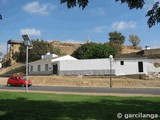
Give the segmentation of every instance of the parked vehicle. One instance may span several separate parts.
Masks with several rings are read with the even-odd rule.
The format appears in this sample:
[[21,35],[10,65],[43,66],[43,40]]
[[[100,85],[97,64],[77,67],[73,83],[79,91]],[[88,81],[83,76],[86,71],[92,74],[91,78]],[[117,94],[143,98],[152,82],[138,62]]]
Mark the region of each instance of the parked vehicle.
[[[7,85],[8,86],[22,86],[22,87],[26,86],[26,78],[25,77],[17,76],[11,76],[8,78]],[[28,80],[28,86],[29,88],[32,84],[31,80]]]

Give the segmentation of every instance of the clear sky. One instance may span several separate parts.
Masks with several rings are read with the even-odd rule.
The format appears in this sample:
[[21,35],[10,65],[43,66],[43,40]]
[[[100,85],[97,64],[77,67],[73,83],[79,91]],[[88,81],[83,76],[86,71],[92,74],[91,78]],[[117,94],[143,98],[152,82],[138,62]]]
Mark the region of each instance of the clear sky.
[[0,23],[0,49],[5,55],[6,51],[7,41],[11,39],[16,40],[22,40],[21,34],[28,34],[31,39],[41,39],[50,41],[53,40],[58,40],[62,42],[76,42],[85,43],[89,36],[92,42],[96,42],[101,43],[108,42],[109,37],[107,33],[116,31],[122,33],[126,38],[125,45],[132,45],[128,41],[128,37],[130,34],[134,34],[138,36],[142,40],[140,45],[144,48],[147,44],[152,48],[160,48],[160,24],[157,25],[151,28],[148,28],[147,23],[147,17],[145,17],[147,10],[151,8],[151,5],[157,0],[146,0],[147,2],[143,9],[139,10],[129,10],[126,4],[122,4],[122,5],[114,0],[89,0],[89,5],[83,10],[77,7],[72,9],[68,9],[65,4],[60,4],[60,0],[0,0],[0,12],[3,16],[3,20]]

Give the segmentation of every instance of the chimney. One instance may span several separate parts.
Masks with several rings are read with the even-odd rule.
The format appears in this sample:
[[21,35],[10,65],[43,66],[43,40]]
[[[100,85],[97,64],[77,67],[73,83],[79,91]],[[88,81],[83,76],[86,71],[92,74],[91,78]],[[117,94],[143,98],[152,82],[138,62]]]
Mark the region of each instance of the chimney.
[[49,52],[47,53],[46,54],[46,55],[50,55],[50,52]]
[[150,46],[145,46],[145,49],[148,50],[150,49]]
[[41,55],[41,59],[45,58],[43,57],[45,56]]

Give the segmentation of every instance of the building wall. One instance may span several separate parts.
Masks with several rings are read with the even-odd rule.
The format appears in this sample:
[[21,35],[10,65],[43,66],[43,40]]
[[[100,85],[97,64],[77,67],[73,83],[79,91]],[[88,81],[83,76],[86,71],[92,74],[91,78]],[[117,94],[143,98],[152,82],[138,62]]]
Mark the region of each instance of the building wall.
[[[57,72],[54,74],[61,75],[109,75],[110,73],[110,63],[109,59],[90,59],[86,60],[66,60],[58,61],[51,63],[51,61],[40,62],[30,63],[29,72],[30,75],[52,75],[54,70],[53,65],[57,64]],[[157,67],[153,64],[156,63],[160,63],[160,59],[116,59],[112,61],[112,74],[117,76],[122,75],[142,74],[147,74],[152,72],[156,72],[159,73],[160,71],[160,67]],[[142,62],[143,64],[143,72],[139,72],[138,63],[138,62]],[[40,65],[41,65],[41,71],[38,71],[37,66]],[[45,64],[48,64],[48,71],[45,70]],[[33,71],[31,71],[31,66],[33,66]],[[121,64],[122,60],[124,64],[122,66]]]
[[[115,70],[116,68],[116,75],[124,75],[135,74],[139,74],[138,69],[138,61],[136,60],[116,60],[113,62],[113,66]],[[125,62],[124,63],[124,65],[121,65],[121,61]]]
[[[58,63],[59,69],[58,67],[59,72],[58,70],[59,75],[105,75],[110,74],[110,66],[109,59],[91,59],[87,60],[83,60],[69,61],[59,61]],[[112,73],[115,74],[115,70],[113,68]]]
[[146,74],[154,72],[156,73],[160,73],[160,66],[158,67],[153,64],[157,63],[160,64],[160,59],[151,59],[153,60],[148,60],[145,64],[145,68]]
[[[85,60],[69,61],[59,61],[58,63],[59,69],[58,67],[59,72],[58,70],[59,75],[109,75],[110,73],[110,63],[109,59],[93,59],[89,60]],[[154,65],[155,62],[160,62],[160,60],[156,59],[134,59],[136,60],[130,59],[131,60],[123,59],[125,60],[121,59],[123,60],[114,60],[112,62],[112,74],[117,76],[122,75],[142,74],[147,74],[150,72],[160,72],[160,68],[156,68]],[[139,69],[138,62],[142,62],[143,66],[143,72],[139,72]],[[121,61],[123,61],[124,64],[122,65],[121,66]]]
[[13,59],[13,55],[17,52],[19,52],[19,46],[20,48],[21,44],[11,44],[9,52],[9,58],[8,58],[10,61],[10,65],[16,64],[17,63],[15,59]]
[[[141,59],[129,60],[125,60],[121,59],[123,60],[115,60],[115,63],[114,61],[113,66],[116,71],[115,70],[116,75],[123,75],[138,74],[148,74],[150,72],[160,72],[160,68],[156,68],[154,65],[155,62],[160,62],[160,59]],[[138,63],[139,62],[143,62],[143,72],[139,72]],[[124,65],[122,65],[121,66],[120,61],[124,61]]]
[[[53,70],[51,62],[43,62],[39,63],[35,63],[29,64],[29,75],[49,75],[53,74]],[[48,64],[48,70],[46,70],[45,65]],[[41,68],[39,72],[38,70],[38,66],[39,64]],[[33,66],[33,70],[30,69],[32,69],[31,66]]]
[[[60,60],[64,61],[68,60],[72,61],[73,60],[77,60],[77,59],[69,55],[66,55],[61,57],[57,57],[57,55],[48,53],[40,58],[42,59],[34,62],[29,63],[30,67],[29,68],[29,74],[32,75],[36,75],[40,74],[42,75],[46,74],[47,75],[54,74],[58,74],[58,68],[57,61],[62,61]],[[40,69],[39,71],[38,67],[39,65]],[[48,67],[46,67],[46,65],[47,63]],[[45,69],[48,68],[48,70]]]

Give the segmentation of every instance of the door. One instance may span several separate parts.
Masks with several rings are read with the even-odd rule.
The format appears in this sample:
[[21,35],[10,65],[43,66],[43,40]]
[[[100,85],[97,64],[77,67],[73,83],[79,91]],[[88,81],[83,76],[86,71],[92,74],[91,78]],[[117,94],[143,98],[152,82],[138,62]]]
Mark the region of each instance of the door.
[[57,74],[58,68],[57,64],[54,64],[53,67],[53,74]]
[[138,68],[139,72],[143,72],[143,62],[138,62]]

